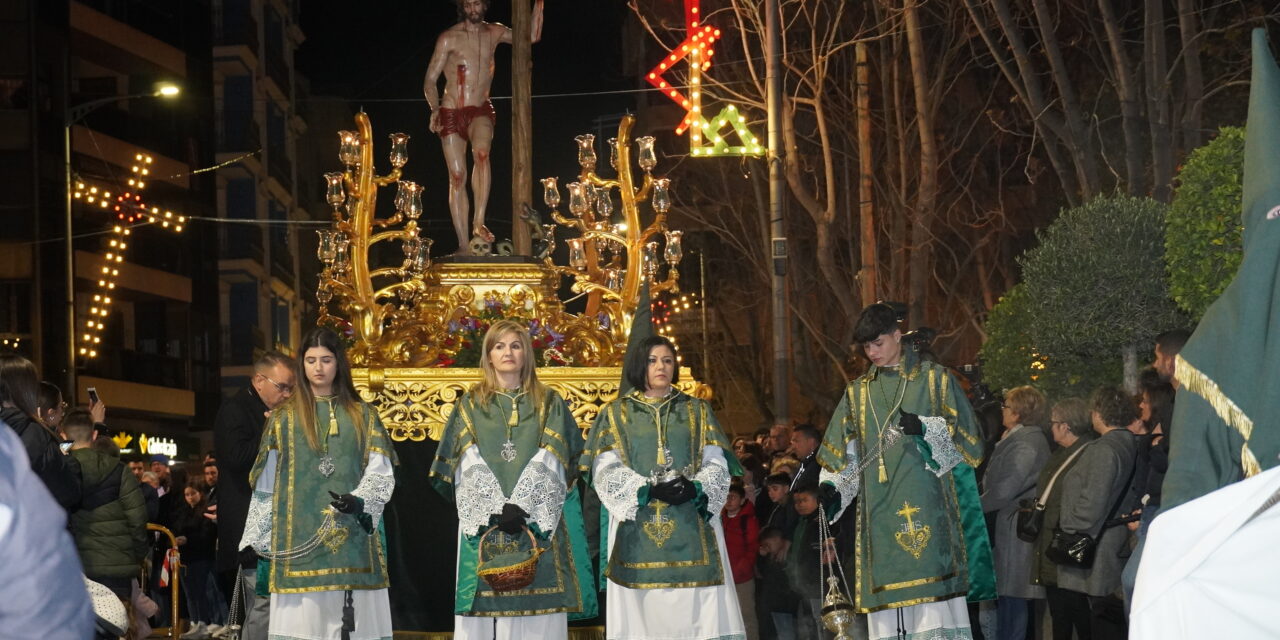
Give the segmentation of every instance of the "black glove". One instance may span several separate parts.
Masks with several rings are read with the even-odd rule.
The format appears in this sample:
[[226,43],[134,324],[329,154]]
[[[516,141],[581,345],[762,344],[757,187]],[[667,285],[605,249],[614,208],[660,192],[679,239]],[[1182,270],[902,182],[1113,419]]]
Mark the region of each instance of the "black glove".
[[674,506],[682,504],[696,497],[697,490],[693,482],[686,478],[682,477],[655,485],[651,487],[649,494],[651,500],[659,500]]
[[923,425],[918,415],[901,410],[899,425],[902,429],[905,435],[920,436],[924,436]]
[[505,504],[496,524],[499,530],[508,535],[519,535],[524,528],[529,514],[523,509],[515,504],[509,503]]
[[819,485],[819,497],[824,510],[828,517],[833,516],[839,508],[841,501],[841,494],[831,483],[824,482]]
[[333,499],[330,505],[340,513],[353,515],[363,513],[363,500],[349,493],[339,495],[329,490],[329,494]]
[[254,549],[250,546],[246,546],[237,553],[237,560],[240,566],[251,565],[255,565],[258,559],[258,555]]

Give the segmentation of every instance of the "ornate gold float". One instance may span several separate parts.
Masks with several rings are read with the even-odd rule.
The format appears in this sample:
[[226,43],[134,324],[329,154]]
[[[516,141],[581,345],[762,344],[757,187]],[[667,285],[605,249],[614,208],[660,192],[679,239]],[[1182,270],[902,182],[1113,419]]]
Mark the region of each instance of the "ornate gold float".
[[[615,179],[597,175],[593,136],[578,136],[579,181],[569,184],[568,217],[556,210],[561,198],[554,178],[543,179],[544,199],[556,224],[543,225],[537,212],[529,210],[526,220],[535,239],[535,257],[511,256],[471,257],[431,261],[431,239],[421,235],[422,186],[400,178],[407,160],[407,134],[390,135],[390,172],[379,177],[374,169],[372,125],[365,113],[358,113],[355,130],[339,132],[339,158],[346,169],[325,174],[333,225],[319,232],[318,256],[322,265],[316,296],[320,306],[318,323],[338,329],[349,339],[354,382],[364,398],[376,406],[395,441],[438,439],[457,398],[482,375],[477,367],[451,366],[477,357],[476,319],[497,315],[524,320],[545,336],[534,344],[539,354],[539,377],[564,396],[581,428],[587,428],[603,404],[616,397],[627,338],[645,280],[653,292],[678,290],[678,264],[682,257],[680,232],[669,229],[665,218],[671,206],[668,180],[650,175],[657,162],[651,137],[638,138],[636,163],[644,173],[640,180],[633,179],[630,132],[635,118],[626,115],[609,147]],[[586,298],[583,313],[569,313],[557,294],[564,277],[572,278],[572,291]],[[557,266],[551,258],[557,227],[578,232],[568,240],[569,266]],[[394,213],[381,219],[376,215],[378,190],[395,186]],[[684,369],[680,388],[703,397],[711,393]],[[397,264],[389,244],[398,241],[404,259]],[[654,214],[644,221],[640,205],[648,201]]]

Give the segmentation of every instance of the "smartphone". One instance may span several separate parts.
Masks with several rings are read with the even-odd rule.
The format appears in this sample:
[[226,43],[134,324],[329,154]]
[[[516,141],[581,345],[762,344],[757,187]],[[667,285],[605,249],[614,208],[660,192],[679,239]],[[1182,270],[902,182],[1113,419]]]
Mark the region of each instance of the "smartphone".
[[101,402],[98,394],[95,387],[88,387],[87,391],[90,401],[91,406],[97,404]]

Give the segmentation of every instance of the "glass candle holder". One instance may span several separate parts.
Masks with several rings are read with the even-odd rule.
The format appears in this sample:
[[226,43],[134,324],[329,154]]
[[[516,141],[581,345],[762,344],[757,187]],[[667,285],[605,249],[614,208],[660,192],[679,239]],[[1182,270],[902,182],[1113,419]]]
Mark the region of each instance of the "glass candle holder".
[[620,290],[622,285],[626,270],[611,268],[606,270],[606,286],[610,289],[616,291]]
[[345,202],[346,198],[344,183],[344,175],[340,172],[330,172],[323,174],[326,181],[326,202],[336,209],[341,206]]
[[320,261],[327,266],[331,265],[335,258],[336,254],[335,235],[337,232],[331,229],[323,229],[316,231],[319,237],[319,241],[317,249],[317,256]]
[[613,211],[613,204],[610,196],[611,190],[605,187],[599,187],[596,191],[596,213],[603,219],[609,219]]
[[670,210],[671,204],[669,189],[670,178],[658,178],[653,180],[653,184],[651,200],[653,208],[657,213],[664,214]]
[[321,285],[316,292],[316,300],[322,305],[327,305],[330,300],[332,300],[333,295],[328,287]]
[[576,269],[582,269],[586,267],[587,263],[587,259],[582,238],[571,238],[567,240],[569,248],[569,263]]
[[666,243],[664,250],[664,257],[667,262],[673,266],[679,263],[682,259],[682,231],[674,230],[669,230],[665,232]]
[[556,176],[541,179],[544,191],[544,201],[547,206],[553,209],[557,207],[560,202],[560,195],[558,189]]
[[346,233],[342,232],[337,232],[334,237],[334,243],[335,251],[333,263],[334,268],[341,272],[345,271],[350,262],[350,257],[349,250],[350,240]]
[[[397,209],[402,212],[411,220],[417,220],[423,212],[422,196],[423,186],[417,183],[412,181],[401,181],[397,198]],[[404,198],[402,203],[399,194],[403,194]]]
[[430,252],[433,241],[431,238],[419,238],[419,241],[415,248],[415,252],[411,259],[412,261],[410,268],[413,273],[417,275],[423,274],[431,265]]
[[618,150],[617,137],[613,138],[609,138],[608,143],[610,154],[610,165],[616,172],[618,164]]
[[654,147],[655,138],[652,136],[644,136],[636,138],[636,143],[638,147],[638,155],[637,162],[643,171],[648,172],[655,168],[657,162]]
[[645,244],[643,252],[643,269],[645,274],[652,278],[656,274],[659,266],[657,248],[658,243],[654,240]]
[[391,142],[391,147],[389,157],[391,165],[395,168],[401,168],[408,162],[407,145],[410,136],[403,133],[394,133],[389,135]]
[[577,182],[573,182],[566,185],[569,192],[569,210],[573,215],[581,216],[587,212],[589,208],[586,194],[586,190],[590,186],[583,183]]
[[339,131],[340,142],[339,153],[339,158],[342,163],[348,166],[356,165],[360,163],[360,141],[359,136],[356,132],[350,131]]
[[593,171],[597,160],[594,148],[594,135],[590,134],[583,134],[575,137],[578,147],[578,160],[582,168],[587,171]]

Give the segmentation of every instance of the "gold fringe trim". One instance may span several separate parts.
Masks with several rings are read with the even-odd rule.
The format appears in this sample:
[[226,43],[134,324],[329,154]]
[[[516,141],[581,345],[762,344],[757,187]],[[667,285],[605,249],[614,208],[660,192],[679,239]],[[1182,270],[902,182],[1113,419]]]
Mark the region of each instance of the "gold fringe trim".
[[1217,383],[1185,359],[1182,355],[1178,354],[1175,359],[1175,376],[1178,382],[1189,391],[1203,397],[1227,425],[1241,435],[1244,441],[1241,450],[1241,465],[1244,476],[1248,478],[1261,472],[1259,463],[1249,447],[1249,442],[1253,427],[1252,421],[1242,409],[1223,392]]
[[[454,637],[452,632],[426,632],[404,631],[394,631],[394,640],[450,640]],[[605,640],[604,626],[593,626],[591,627],[569,627],[569,640]]]

